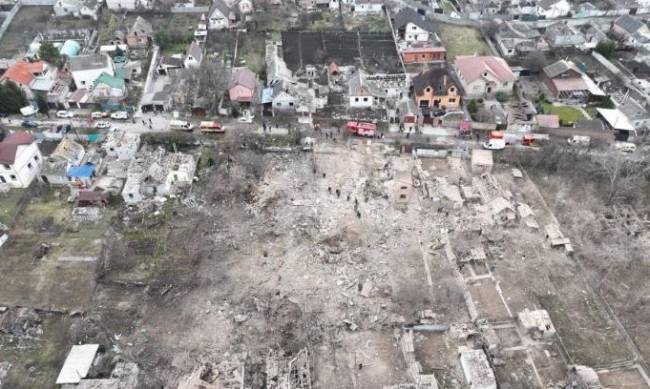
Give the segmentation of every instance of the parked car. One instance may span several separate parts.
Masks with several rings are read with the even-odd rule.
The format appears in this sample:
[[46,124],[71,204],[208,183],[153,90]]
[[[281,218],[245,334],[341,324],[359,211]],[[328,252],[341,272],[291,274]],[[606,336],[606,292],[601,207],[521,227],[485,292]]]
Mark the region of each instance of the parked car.
[[72,118],[76,115],[72,112],[70,111],[60,110],[62,111],[57,111],[56,116],[59,118]]
[[109,116],[108,112],[96,111],[91,113],[91,118],[96,119],[105,118]]
[[22,127],[27,128],[36,128],[38,127],[38,123],[32,120],[24,120],[21,124]]
[[94,125],[95,128],[99,129],[103,129],[110,128],[111,124],[110,122],[104,121],[97,121]]
[[585,136],[575,135],[570,138],[569,137],[567,141],[569,145],[580,147],[588,147],[590,144],[590,136]]
[[628,142],[616,142],[614,146],[616,150],[626,153],[632,153],[637,150],[636,149],[636,145],[634,143]]
[[113,119],[120,120],[125,120],[129,118],[129,116],[127,112],[125,111],[119,111],[111,113],[110,117]]

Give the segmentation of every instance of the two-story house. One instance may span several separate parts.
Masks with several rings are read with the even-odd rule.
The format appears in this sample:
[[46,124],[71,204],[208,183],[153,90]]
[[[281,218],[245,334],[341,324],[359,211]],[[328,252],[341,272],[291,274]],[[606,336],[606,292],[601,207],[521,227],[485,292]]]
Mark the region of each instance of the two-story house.
[[42,156],[38,147],[30,133],[20,131],[9,134],[5,138],[0,144],[0,185],[6,185],[12,188],[27,188],[39,172],[42,162]]
[[99,76],[105,73],[111,76],[115,75],[114,65],[110,57],[106,54],[92,54],[88,55],[78,56],[69,59],[68,66],[75,84],[78,89],[82,89],[91,90],[95,82]]
[[412,83],[415,100],[418,107],[426,107],[436,109],[454,110],[460,108],[461,98],[461,94],[458,86],[446,68],[433,68],[419,74],[413,78]]
[[404,8],[392,17],[393,28],[398,38],[406,41],[407,42],[427,42],[434,29],[432,23],[424,18],[424,16],[419,14],[411,8]]
[[489,56],[459,56],[455,58],[454,67],[466,97],[471,98],[477,98],[492,95],[500,92],[511,94],[516,80],[516,77],[505,60],[499,57]]
[[235,12],[222,0],[215,0],[212,5],[208,13],[208,28],[212,30],[222,30],[227,29],[231,27],[236,23],[237,19]]

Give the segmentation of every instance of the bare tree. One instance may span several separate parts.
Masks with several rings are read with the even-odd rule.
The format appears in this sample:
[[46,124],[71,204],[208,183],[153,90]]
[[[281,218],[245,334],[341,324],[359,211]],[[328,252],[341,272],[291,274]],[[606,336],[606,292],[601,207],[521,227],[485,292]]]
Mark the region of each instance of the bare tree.
[[493,38],[496,33],[498,32],[499,28],[499,24],[494,21],[490,21],[482,24],[480,28],[485,37],[492,38]]
[[223,96],[228,86],[231,72],[224,65],[220,60],[212,58],[206,57],[202,62],[199,68],[194,74],[193,78],[196,85],[194,99],[205,99],[207,103],[206,110],[211,114],[216,114],[219,102]]
[[526,57],[524,63],[525,67],[530,71],[534,73],[539,73],[546,65],[546,57],[543,52],[537,51],[531,51]]
[[639,190],[645,181],[645,177],[648,172],[649,168],[642,164],[627,158],[621,152],[614,152],[614,153],[606,155],[601,158],[593,158],[594,171],[591,173],[605,182],[605,203],[610,206],[617,197],[631,195],[635,190]]

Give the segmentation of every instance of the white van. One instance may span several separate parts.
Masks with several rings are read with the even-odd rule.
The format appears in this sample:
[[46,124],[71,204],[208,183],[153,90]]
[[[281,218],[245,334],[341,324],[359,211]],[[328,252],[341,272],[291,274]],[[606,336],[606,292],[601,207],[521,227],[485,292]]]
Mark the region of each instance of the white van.
[[169,128],[173,130],[186,131],[192,131],[194,127],[189,121],[179,120],[171,120],[169,123]]

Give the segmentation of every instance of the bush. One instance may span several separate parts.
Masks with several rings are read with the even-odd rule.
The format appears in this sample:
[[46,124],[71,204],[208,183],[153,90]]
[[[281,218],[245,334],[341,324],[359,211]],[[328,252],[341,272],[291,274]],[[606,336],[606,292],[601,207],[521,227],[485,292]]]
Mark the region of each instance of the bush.
[[495,96],[497,101],[501,103],[504,103],[509,100],[510,96],[507,93],[503,92],[497,92]]
[[478,111],[478,105],[476,101],[477,100],[470,100],[467,105],[467,108],[470,114],[473,115],[477,113]]
[[616,44],[614,41],[608,40],[603,40],[598,43],[595,49],[595,51],[602,55],[606,58],[608,58],[608,59],[612,57],[616,48]]

